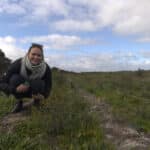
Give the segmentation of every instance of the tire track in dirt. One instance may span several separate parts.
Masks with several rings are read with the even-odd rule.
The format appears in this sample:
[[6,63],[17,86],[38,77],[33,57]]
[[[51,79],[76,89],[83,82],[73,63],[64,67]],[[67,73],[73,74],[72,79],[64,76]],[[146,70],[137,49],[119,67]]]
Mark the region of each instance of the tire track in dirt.
[[89,102],[91,106],[90,111],[92,112],[96,112],[100,118],[101,126],[104,130],[104,131],[106,138],[114,144],[117,150],[129,150],[133,149],[138,150],[150,150],[150,136],[147,135],[143,133],[140,133],[133,128],[130,128],[132,127],[120,123],[116,121],[112,114],[110,105],[105,102],[102,98],[98,98],[95,96],[85,91],[80,89],[79,92],[81,96]]

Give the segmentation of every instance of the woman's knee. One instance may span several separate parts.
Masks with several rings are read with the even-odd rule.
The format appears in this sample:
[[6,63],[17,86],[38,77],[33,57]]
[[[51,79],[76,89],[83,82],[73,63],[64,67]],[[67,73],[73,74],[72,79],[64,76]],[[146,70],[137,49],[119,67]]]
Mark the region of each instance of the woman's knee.
[[18,74],[14,74],[14,76],[13,74],[9,81],[9,85],[13,86],[14,87],[15,87],[24,82],[25,81],[23,77],[22,76]]
[[35,79],[37,80],[33,80],[30,82],[30,86],[32,90],[33,94],[42,93],[40,94],[44,93],[45,86],[45,82],[44,81],[40,79]]

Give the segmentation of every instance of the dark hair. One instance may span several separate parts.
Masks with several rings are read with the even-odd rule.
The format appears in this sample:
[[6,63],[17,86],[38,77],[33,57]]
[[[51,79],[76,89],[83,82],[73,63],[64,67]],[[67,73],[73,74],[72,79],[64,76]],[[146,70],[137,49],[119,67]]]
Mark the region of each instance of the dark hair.
[[40,49],[42,53],[43,57],[44,57],[43,49],[43,45],[36,43],[32,43],[32,45],[30,46],[28,50],[28,55],[30,53],[31,49],[36,47]]

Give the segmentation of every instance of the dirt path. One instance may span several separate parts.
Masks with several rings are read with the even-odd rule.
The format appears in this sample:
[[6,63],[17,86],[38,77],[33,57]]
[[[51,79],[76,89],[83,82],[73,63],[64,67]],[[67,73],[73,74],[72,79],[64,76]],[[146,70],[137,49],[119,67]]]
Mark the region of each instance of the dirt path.
[[81,90],[80,93],[91,105],[91,112],[97,112],[100,117],[101,123],[102,121],[101,125],[104,129],[105,134],[106,138],[110,141],[115,145],[117,150],[139,150],[150,150],[150,138],[149,136],[144,134],[145,133],[140,133],[134,129],[126,125],[124,125],[116,121],[112,115],[111,111],[111,107],[103,100],[99,98],[97,98],[93,95],[87,92]]
[[13,131],[15,127],[18,123],[23,121],[26,120],[26,115],[25,117],[22,113],[19,113],[15,114],[9,114],[5,116],[5,117],[1,119],[0,124],[0,133],[8,133],[8,134],[13,132]]
[[0,121],[0,133],[6,133],[10,134],[8,133],[13,133],[13,131],[17,124],[24,121],[29,117],[28,113],[30,113],[31,107],[33,102],[31,101],[32,102],[28,102],[24,103],[24,110],[22,112],[16,113],[9,113],[4,116]]
[[[101,122],[101,126],[103,127],[105,134],[106,138],[110,141],[116,146],[116,150],[141,150],[150,150],[150,137],[142,133],[140,133],[134,129],[126,125],[124,125],[116,121],[112,115],[111,111],[111,107],[107,104],[106,103],[103,99],[97,98],[93,95],[87,92],[80,90],[79,89],[79,94],[91,104],[90,113],[95,112],[99,115]],[[0,132],[11,133],[13,132],[13,130],[18,123],[23,121],[27,119],[28,115],[27,115],[23,113],[19,113],[15,114],[11,114],[7,115],[0,120]]]

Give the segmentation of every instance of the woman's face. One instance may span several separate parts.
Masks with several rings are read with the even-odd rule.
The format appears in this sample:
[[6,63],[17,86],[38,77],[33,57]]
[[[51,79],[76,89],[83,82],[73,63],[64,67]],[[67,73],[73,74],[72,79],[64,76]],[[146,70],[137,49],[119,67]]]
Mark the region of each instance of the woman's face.
[[36,47],[35,47],[31,49],[28,55],[30,62],[34,65],[38,65],[40,62],[41,64],[41,62],[43,58],[42,52],[40,48]]

